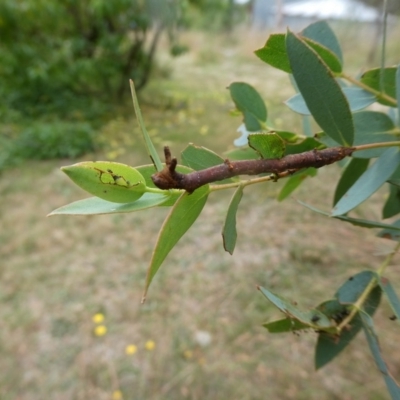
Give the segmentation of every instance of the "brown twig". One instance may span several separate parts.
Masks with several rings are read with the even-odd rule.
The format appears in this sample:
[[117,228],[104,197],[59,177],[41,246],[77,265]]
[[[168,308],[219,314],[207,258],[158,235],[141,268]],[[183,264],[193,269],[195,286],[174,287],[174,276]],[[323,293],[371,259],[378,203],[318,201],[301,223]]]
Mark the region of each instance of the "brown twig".
[[285,171],[296,171],[304,168],[311,167],[317,168],[337,162],[352,154],[355,148],[351,147],[334,147],[321,150],[313,150],[301,153],[288,155],[279,159],[269,159],[251,160],[231,161],[227,160],[222,164],[205,169],[185,174],[180,173],[176,171],[177,159],[171,157],[171,153],[169,147],[164,147],[165,161],[166,164],[163,170],[152,175],[152,180],[157,187],[164,190],[171,189],[183,189],[190,193],[203,185],[241,175],[257,175],[263,173],[271,173],[278,174]]

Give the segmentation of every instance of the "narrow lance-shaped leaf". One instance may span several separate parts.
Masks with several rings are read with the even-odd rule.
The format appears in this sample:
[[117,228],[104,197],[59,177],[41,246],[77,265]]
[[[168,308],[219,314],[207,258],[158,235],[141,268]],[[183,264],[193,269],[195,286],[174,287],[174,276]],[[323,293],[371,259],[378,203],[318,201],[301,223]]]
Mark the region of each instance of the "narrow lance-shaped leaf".
[[369,315],[365,313],[360,314],[364,330],[370,349],[375,361],[376,365],[378,369],[382,374],[389,392],[393,400],[397,400],[400,399],[400,388],[398,384],[390,373],[387,367],[386,363],[383,359],[377,335],[374,328],[372,319]]
[[367,199],[381,187],[389,178],[397,168],[400,162],[400,153],[398,148],[388,148],[368,170],[364,172],[358,180],[342,197],[332,210],[332,216],[339,216],[345,214],[360,204]]
[[155,275],[168,254],[192,225],[200,214],[207,200],[209,192],[209,186],[205,185],[191,194],[184,192],[180,198],[175,204],[166,218],[160,230],[156,245],[155,246],[147,273],[145,289],[143,297],[144,302],[149,287]]
[[89,193],[110,202],[123,203],[130,203],[135,201],[141,197],[146,190],[145,178],[136,169],[124,164],[113,162],[97,161],[95,162],[83,162],[61,168],[62,171],[76,184]]
[[382,210],[382,217],[383,219],[390,218],[400,213],[400,189],[399,187],[394,185],[390,185],[389,190],[389,194]]
[[259,289],[263,295],[277,307],[281,311],[291,318],[297,319],[300,323],[308,324],[310,327],[322,329],[331,329],[331,322],[327,316],[320,311],[315,309],[315,310],[302,311],[296,306],[291,302],[278,296],[270,291],[263,287],[259,287]]
[[317,169],[313,168],[307,168],[296,173],[288,179],[286,181],[277,198],[278,201],[281,201],[288,197],[291,194],[304,182],[307,177],[313,177],[317,175]]
[[400,321],[400,300],[395,291],[393,287],[388,279],[383,277],[379,277],[379,284],[381,288],[385,294],[392,309],[394,313],[395,318],[399,321]]
[[344,170],[340,179],[337,185],[334,196],[333,205],[335,205],[349,189],[359,178],[365,171],[368,167],[369,163],[369,159],[360,159],[352,158],[351,160]]
[[[381,228],[395,232],[400,232],[400,223],[397,225],[393,225],[381,223],[380,222],[361,219],[344,216],[337,216],[333,218],[343,221],[351,223],[353,225],[366,228]],[[313,211],[328,217],[330,217],[330,214],[298,200],[299,203]]]
[[233,196],[229,205],[223,228],[222,233],[223,239],[224,249],[232,255],[235,247],[237,238],[236,221],[236,216],[237,210],[243,194],[243,186],[239,186],[235,192]]
[[310,328],[308,324],[303,323],[295,319],[289,318],[286,318],[282,319],[265,323],[262,325],[271,333],[279,333],[296,331],[301,330],[308,329]]
[[171,196],[167,193],[163,194],[149,193],[144,193],[144,195],[139,199],[131,203],[119,204],[101,199],[97,197],[93,197],[76,201],[61,207],[51,212],[48,216],[59,215],[95,215],[102,214],[125,213],[139,211],[161,205],[170,200]]
[[338,143],[347,146],[353,144],[354,129],[351,112],[346,98],[331,72],[318,55],[306,43],[288,30],[286,44],[290,63],[297,85],[311,113],[324,132]]
[[144,124],[144,123],[140,108],[137,98],[135,89],[134,84],[132,80],[130,80],[130,85],[132,98],[135,111],[136,115],[145,143],[149,155],[157,170],[158,171],[162,171],[163,167],[162,163],[154,146]]
[[397,109],[397,124],[400,128],[400,64],[399,64],[396,71],[396,79],[395,77],[396,83],[396,91]]

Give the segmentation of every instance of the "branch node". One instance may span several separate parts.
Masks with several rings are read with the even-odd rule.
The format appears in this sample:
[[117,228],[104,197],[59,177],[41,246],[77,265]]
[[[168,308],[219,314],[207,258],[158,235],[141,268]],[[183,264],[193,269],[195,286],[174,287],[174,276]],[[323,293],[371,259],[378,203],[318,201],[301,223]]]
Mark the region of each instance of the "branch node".
[[232,163],[231,163],[229,159],[225,159],[224,162],[225,166],[226,164],[228,168],[230,170],[228,171],[233,171],[234,167]]

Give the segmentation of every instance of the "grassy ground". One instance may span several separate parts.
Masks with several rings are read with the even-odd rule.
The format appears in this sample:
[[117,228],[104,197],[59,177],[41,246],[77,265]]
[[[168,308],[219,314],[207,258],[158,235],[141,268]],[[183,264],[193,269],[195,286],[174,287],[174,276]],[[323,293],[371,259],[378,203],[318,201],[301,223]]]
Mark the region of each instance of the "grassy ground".
[[[58,399],[130,399],[134,400],[179,399],[388,399],[383,382],[368,352],[366,341],[362,335],[332,364],[317,372],[313,369],[313,350],[317,335],[311,332],[299,335],[270,335],[260,324],[280,316],[255,288],[259,283],[306,307],[312,307],[333,295],[337,287],[354,273],[377,266],[393,243],[373,237],[375,233],[323,218],[303,208],[293,199],[278,204],[274,199],[282,183],[247,189],[238,214],[239,241],[233,257],[223,251],[220,232],[230,193],[214,194],[197,222],[170,255],[154,280],[146,304],[140,304],[146,269],[158,231],[167,210],[156,209],[136,214],[89,217],[45,217],[52,209],[86,196],[62,175],[59,168],[70,160],[49,162],[30,162],[1,176],[0,239],[1,278],[0,287],[0,366],[0,398],[5,400]],[[247,35],[228,40],[197,35],[188,37],[194,51],[173,63],[164,55],[164,70],[170,69],[170,79],[154,81],[142,95],[142,106],[148,128],[158,147],[168,143],[176,156],[189,141],[221,151],[236,138],[240,118],[227,116],[232,105],[225,87],[233,81],[241,80],[256,85],[265,98],[272,124],[279,128],[296,129],[300,120],[286,112],[281,103],[293,93],[284,74],[265,66],[252,55],[253,50],[262,46],[267,36]],[[104,154],[89,155],[84,159],[99,158],[117,159],[136,165],[147,163],[135,121],[123,110],[98,133],[108,146]],[[329,210],[338,171],[335,165],[324,169],[296,193],[295,197]],[[389,320],[390,310],[385,302],[375,317],[386,359],[395,377],[400,375],[397,326]],[[373,197],[368,204],[358,211],[358,215],[378,219],[383,192]],[[388,276],[399,290],[400,269],[395,265],[388,270]],[[93,330],[100,325],[107,327],[106,335],[96,336]],[[96,314],[104,315],[104,322],[96,324],[91,318]]]

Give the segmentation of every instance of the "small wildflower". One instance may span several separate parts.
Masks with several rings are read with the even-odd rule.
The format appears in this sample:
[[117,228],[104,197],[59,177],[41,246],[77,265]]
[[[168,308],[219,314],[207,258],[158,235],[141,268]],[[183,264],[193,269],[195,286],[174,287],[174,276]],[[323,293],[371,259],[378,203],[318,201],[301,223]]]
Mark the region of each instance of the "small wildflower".
[[195,333],[195,339],[198,344],[203,347],[204,347],[208,346],[211,342],[212,341],[212,337],[210,333],[207,331],[202,331],[200,330]]
[[112,395],[112,400],[122,400],[123,398],[122,392],[119,390],[115,390]]
[[184,358],[189,359],[191,359],[193,356],[193,352],[190,350],[185,350],[183,353]]
[[94,332],[95,335],[101,337],[99,336],[104,336],[107,332],[107,327],[104,325],[99,325],[95,327]]
[[99,324],[103,322],[105,318],[103,314],[101,313],[95,313],[97,314],[93,315],[92,320],[94,323]]
[[155,346],[155,342],[151,340],[148,340],[145,344],[145,346],[146,350],[150,351],[154,350]]
[[125,351],[127,355],[132,355],[136,353],[137,351],[137,346],[132,344],[127,346],[126,347]]
[[200,129],[200,134],[203,135],[207,135],[209,131],[209,126],[207,125],[203,125]]

